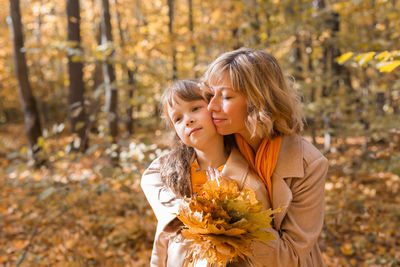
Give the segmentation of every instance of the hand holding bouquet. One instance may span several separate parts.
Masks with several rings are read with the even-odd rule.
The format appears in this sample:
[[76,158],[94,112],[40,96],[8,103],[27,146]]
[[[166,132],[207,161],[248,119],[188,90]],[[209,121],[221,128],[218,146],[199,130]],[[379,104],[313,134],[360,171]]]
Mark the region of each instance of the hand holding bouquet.
[[225,178],[216,172],[212,180],[208,180],[192,198],[186,199],[180,207],[178,217],[184,225],[181,233],[184,238],[192,241],[186,259],[186,266],[193,265],[197,260],[206,259],[208,263],[220,266],[225,266],[228,261],[237,261],[241,258],[247,261],[252,254],[250,247],[252,241],[262,241],[266,242],[274,240],[274,236],[264,229],[271,227],[272,215],[281,210],[262,210],[262,203],[256,199],[254,191],[248,187],[244,187],[239,191],[236,181]]

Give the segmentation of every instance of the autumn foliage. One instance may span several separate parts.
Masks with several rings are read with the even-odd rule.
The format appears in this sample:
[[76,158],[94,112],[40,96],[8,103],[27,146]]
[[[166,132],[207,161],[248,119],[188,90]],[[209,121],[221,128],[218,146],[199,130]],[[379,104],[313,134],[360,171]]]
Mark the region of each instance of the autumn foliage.
[[[325,224],[319,242],[327,266],[397,266],[400,262],[399,207],[400,199],[400,59],[398,42],[400,35],[400,0],[330,1],[325,0],[221,1],[201,0],[109,1],[110,35],[103,39],[105,19],[102,9],[107,1],[80,1],[80,21],[75,14],[67,18],[68,1],[30,0],[9,0],[19,4],[24,42],[19,52],[25,55],[29,81],[37,107],[37,115],[21,103],[20,84],[13,58],[12,19],[9,1],[0,0],[0,48],[0,266],[148,266],[156,224],[155,218],[139,187],[140,175],[150,162],[165,151],[168,138],[158,116],[158,104],[162,90],[175,78],[201,77],[208,64],[220,54],[243,46],[265,50],[276,56],[301,96],[307,122],[304,136],[324,153],[330,164],[325,190],[326,208]],[[83,98],[68,98],[71,87],[69,65],[74,66],[82,64]],[[41,121],[40,138],[27,136],[26,129],[34,117]],[[80,24],[80,45],[68,39],[68,24]],[[108,79],[103,70],[104,64],[115,70],[115,79]],[[35,162],[30,154],[29,139],[34,143]],[[82,132],[84,128],[85,137],[79,141]]]

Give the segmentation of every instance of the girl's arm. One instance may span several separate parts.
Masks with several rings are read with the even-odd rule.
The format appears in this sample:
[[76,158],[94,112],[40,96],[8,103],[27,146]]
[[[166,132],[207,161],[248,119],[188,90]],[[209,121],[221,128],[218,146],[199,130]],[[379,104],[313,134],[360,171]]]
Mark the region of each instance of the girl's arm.
[[159,223],[164,227],[169,223],[176,218],[176,217],[181,199],[178,199],[174,193],[162,182],[160,172],[161,163],[160,162],[160,158],[154,160],[144,173],[141,180],[141,186],[144,193]]
[[178,210],[180,200],[176,198],[175,194],[162,182],[160,172],[160,158],[154,160],[144,173],[141,180],[141,187],[158,221],[150,265],[159,267],[167,265],[168,253],[168,245],[170,241],[170,234],[175,231],[176,231],[177,227],[175,223],[177,218],[176,214]]

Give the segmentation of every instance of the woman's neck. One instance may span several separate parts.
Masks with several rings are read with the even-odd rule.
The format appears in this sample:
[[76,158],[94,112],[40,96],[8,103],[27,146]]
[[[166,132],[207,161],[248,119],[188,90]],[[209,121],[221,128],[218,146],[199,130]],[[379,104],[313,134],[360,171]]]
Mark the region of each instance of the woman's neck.
[[209,143],[206,148],[202,149],[195,149],[196,157],[197,157],[197,161],[201,169],[208,169],[208,167],[215,168],[217,168],[226,163],[228,156],[225,150],[223,139],[219,140],[215,141],[217,142]]
[[251,134],[247,131],[239,134],[244,138],[244,139],[250,146],[253,150],[255,154],[257,152],[259,147],[263,140],[263,138],[259,137],[255,137],[251,138]]

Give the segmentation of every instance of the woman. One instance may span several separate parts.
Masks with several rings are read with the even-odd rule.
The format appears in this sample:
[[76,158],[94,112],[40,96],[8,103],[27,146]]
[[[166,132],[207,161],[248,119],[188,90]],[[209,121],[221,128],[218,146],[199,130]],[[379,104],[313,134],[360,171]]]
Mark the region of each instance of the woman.
[[327,160],[314,146],[303,139],[298,135],[303,127],[303,118],[300,109],[300,102],[293,89],[288,86],[277,60],[272,56],[263,51],[244,48],[223,54],[210,65],[204,77],[204,90],[209,100],[208,108],[212,114],[213,121],[218,132],[223,135],[235,134],[235,138],[240,151],[265,184],[268,194],[270,205],[273,209],[283,207],[283,211],[275,215],[273,233],[277,239],[267,244],[260,243],[254,244],[253,250],[256,257],[262,265],[271,266],[324,266],[322,255],[317,242],[323,226],[324,216],[324,187],[328,164]]

